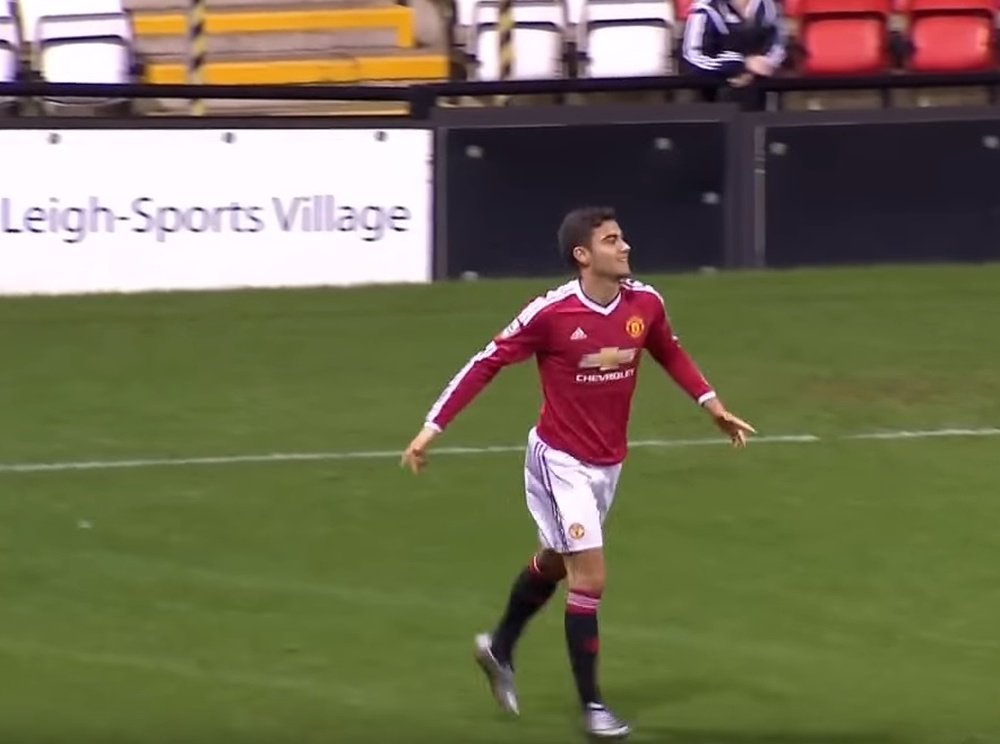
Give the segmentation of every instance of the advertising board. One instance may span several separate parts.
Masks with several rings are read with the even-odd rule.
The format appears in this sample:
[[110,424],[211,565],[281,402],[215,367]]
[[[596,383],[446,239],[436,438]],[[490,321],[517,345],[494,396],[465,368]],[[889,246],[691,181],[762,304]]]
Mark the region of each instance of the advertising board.
[[326,286],[430,281],[432,268],[432,132],[419,129],[246,129],[68,129],[64,130],[0,130],[0,148],[4,153],[4,175],[0,182],[0,294],[46,294],[267,287]]

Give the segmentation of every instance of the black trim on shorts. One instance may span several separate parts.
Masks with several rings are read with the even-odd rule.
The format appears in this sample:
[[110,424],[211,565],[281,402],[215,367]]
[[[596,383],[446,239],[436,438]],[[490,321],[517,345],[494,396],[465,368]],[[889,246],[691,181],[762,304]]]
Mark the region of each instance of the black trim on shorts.
[[569,552],[569,545],[565,530],[564,521],[556,500],[549,473],[545,458],[544,451],[548,447],[544,443],[539,441],[534,447],[537,463],[540,469],[542,485],[548,499],[552,514],[558,524],[559,534],[559,542],[563,552]]

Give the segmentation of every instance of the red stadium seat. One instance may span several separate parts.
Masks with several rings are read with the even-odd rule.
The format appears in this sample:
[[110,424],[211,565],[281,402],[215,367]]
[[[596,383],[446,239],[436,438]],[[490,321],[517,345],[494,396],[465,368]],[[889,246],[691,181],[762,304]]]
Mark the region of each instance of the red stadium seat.
[[850,17],[869,16],[887,19],[892,12],[893,0],[799,0],[801,16],[809,18],[830,17]]
[[781,8],[784,16],[789,19],[797,20],[801,14],[802,0],[784,0]]
[[889,18],[892,11],[892,0],[800,0],[799,5],[801,20],[800,43],[804,56],[800,72],[809,75],[855,75],[877,73],[887,71],[891,65],[888,29]]
[[950,72],[986,70],[996,68],[996,37],[994,0],[905,0],[904,11],[908,21],[910,49],[906,68],[916,72]]
[[685,21],[694,3],[694,0],[674,0],[674,7],[675,17],[680,21]]
[[997,9],[997,2],[993,0],[899,0],[899,11],[910,15],[952,13],[979,13],[993,16]]

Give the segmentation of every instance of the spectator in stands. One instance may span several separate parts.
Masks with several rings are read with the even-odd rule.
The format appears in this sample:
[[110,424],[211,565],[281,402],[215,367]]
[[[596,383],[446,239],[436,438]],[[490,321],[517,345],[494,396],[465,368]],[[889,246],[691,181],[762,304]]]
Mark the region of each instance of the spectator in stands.
[[[697,0],[686,21],[683,38],[682,55],[690,71],[728,82],[730,89],[746,89],[756,77],[770,77],[784,61],[786,40],[781,18],[775,0]],[[722,93],[721,98],[738,102],[751,108],[757,103],[755,91]]]

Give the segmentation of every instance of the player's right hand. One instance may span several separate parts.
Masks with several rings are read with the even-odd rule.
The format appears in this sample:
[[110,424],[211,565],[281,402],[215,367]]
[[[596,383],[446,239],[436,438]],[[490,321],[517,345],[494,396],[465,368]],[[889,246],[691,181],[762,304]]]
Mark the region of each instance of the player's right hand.
[[404,452],[401,459],[401,466],[409,468],[414,474],[418,474],[426,465],[427,451],[431,442],[438,432],[434,429],[430,427],[424,427],[411,442],[407,447]]

